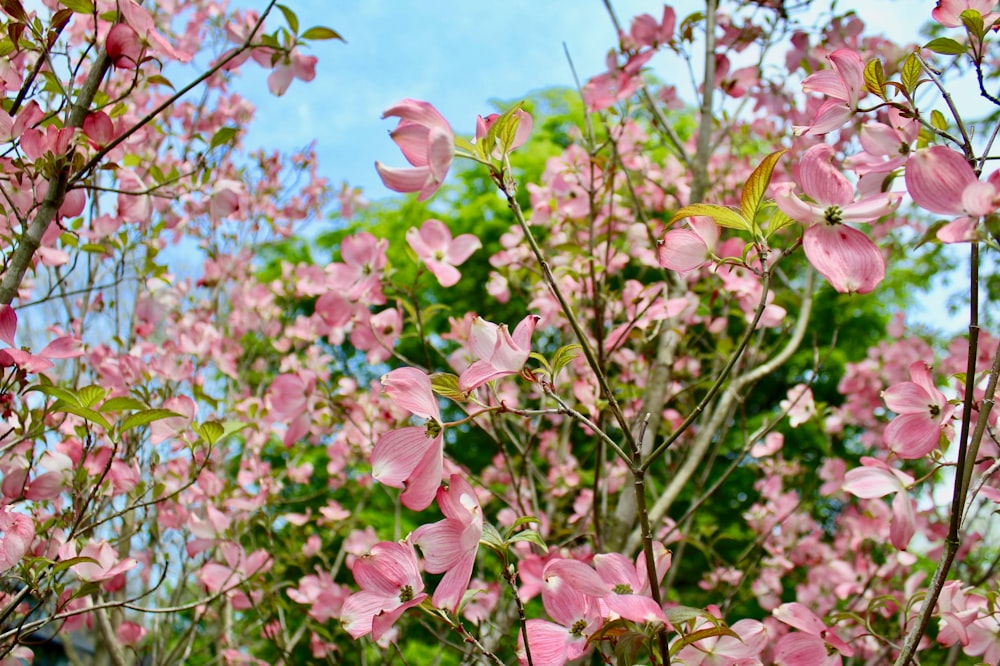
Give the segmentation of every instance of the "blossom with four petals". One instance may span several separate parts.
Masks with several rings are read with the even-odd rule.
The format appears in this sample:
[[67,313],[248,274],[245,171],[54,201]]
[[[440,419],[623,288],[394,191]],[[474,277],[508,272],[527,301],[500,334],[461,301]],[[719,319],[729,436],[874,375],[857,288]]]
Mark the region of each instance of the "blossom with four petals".
[[390,134],[413,168],[399,168],[387,167],[376,161],[375,165],[379,175],[386,187],[397,192],[419,192],[418,201],[424,201],[434,194],[441,186],[453,160],[455,152],[454,132],[442,115],[428,102],[410,99],[405,99],[392,106],[383,113],[383,118],[394,117],[400,118],[398,125]]

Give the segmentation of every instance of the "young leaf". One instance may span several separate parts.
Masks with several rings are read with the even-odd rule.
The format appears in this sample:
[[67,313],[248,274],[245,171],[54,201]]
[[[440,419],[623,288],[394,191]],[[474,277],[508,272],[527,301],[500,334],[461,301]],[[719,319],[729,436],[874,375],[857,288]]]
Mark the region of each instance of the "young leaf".
[[965,53],[968,47],[952,39],[944,37],[940,37],[934,39],[926,44],[924,48],[943,55],[960,55]]
[[919,84],[920,79],[921,67],[920,63],[915,54],[911,54],[904,63],[901,73],[901,81],[905,91],[911,96]]
[[931,123],[934,128],[941,130],[946,130],[948,126],[947,120],[942,112],[935,108],[931,113]]
[[223,435],[225,431],[222,425],[214,421],[209,421],[194,427],[195,432],[205,441],[210,445],[214,445]]
[[582,349],[581,345],[575,343],[558,348],[552,357],[551,366],[553,380],[562,368],[566,367],[574,358],[580,355]]
[[985,28],[982,14],[978,11],[974,9],[965,9],[959,16],[969,35],[981,41],[985,34]]
[[684,636],[679,640],[671,644],[670,651],[671,656],[675,655],[686,646],[698,641],[708,638],[720,636],[729,636],[742,641],[739,635],[729,628],[721,626],[717,626],[696,631]]
[[298,36],[299,26],[299,22],[295,13],[288,7],[282,4],[276,4],[277,8],[283,13],[290,30],[294,35]]
[[301,39],[308,40],[325,40],[336,39],[341,41],[345,41],[341,35],[335,31],[327,27],[321,26],[317,26],[307,29],[300,37]]
[[235,127],[225,126],[215,132],[210,142],[210,149],[213,149],[219,146],[230,143],[237,134],[239,130]]
[[60,400],[55,403],[51,409],[55,412],[60,412],[72,414],[98,425],[108,431],[112,430],[111,424],[98,412],[78,404],[73,404]]
[[786,150],[782,149],[769,154],[754,170],[743,187],[741,198],[740,212],[745,220],[751,222],[755,219],[762,200],[771,180],[775,166]]
[[122,433],[134,428],[149,424],[153,422],[167,418],[184,416],[183,415],[169,410],[161,409],[150,409],[130,415],[121,422],[120,429]]
[[111,398],[106,401],[99,407],[99,411],[103,413],[127,411],[130,410],[144,410],[150,408],[146,404],[134,398],[120,396]]
[[886,82],[883,67],[881,61],[877,59],[873,59],[865,65],[864,73],[865,89],[884,100],[886,99],[885,88]]
[[91,14],[95,13],[95,3],[91,0],[59,0],[60,4],[61,4],[74,12],[81,14]]
[[671,226],[678,220],[694,216],[707,216],[712,218],[718,225],[729,228],[739,229],[750,232],[752,228],[752,223],[743,217],[739,211],[728,207],[712,204],[692,204],[682,208],[676,212],[669,222],[667,226]]
[[433,392],[444,397],[457,402],[464,402],[468,400],[468,396],[460,390],[457,376],[449,373],[436,373],[431,376],[431,387]]

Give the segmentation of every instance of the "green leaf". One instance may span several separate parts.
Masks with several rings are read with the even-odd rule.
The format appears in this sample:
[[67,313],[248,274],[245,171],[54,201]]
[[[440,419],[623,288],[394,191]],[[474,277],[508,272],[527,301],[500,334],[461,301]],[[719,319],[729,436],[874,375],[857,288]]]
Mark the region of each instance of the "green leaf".
[[967,46],[960,43],[952,39],[943,37],[939,37],[927,43],[924,47],[936,53],[947,55],[960,55],[966,53]]
[[53,412],[60,412],[72,414],[98,425],[110,432],[112,428],[111,424],[98,412],[78,404],[73,404],[60,400],[52,406]]
[[795,224],[797,221],[790,217],[774,205],[768,224],[768,236],[769,236],[786,227]]
[[120,431],[123,433],[131,429],[149,424],[156,421],[173,417],[181,417],[184,415],[165,409],[150,409],[144,411],[135,413],[130,415],[121,422]]
[[512,148],[516,136],[517,128],[522,118],[516,113],[522,110],[523,102],[515,105],[499,116],[490,126],[485,137],[476,143],[476,148],[482,160],[491,160],[494,151],[498,146],[502,153],[508,153]]
[[678,220],[694,216],[706,216],[712,218],[718,225],[729,228],[739,229],[750,232],[752,228],[752,223],[744,218],[740,212],[732,208],[713,204],[692,204],[682,208],[676,212],[667,225],[672,226]]
[[288,24],[290,30],[294,35],[298,36],[299,26],[299,22],[295,13],[288,7],[282,4],[277,4],[276,6],[283,14]]
[[514,535],[507,540],[511,543],[522,541],[537,544],[545,553],[549,552],[547,546],[539,534],[534,530],[525,530]]
[[866,64],[864,70],[864,78],[866,90],[874,94],[885,101],[886,99],[885,87],[886,83],[883,67],[881,61],[877,59],[873,59]]
[[220,423],[213,421],[209,421],[194,427],[195,432],[205,441],[210,445],[214,445],[224,434],[225,430]]
[[715,619],[705,609],[678,605],[664,611],[668,621],[676,627],[685,623],[702,618],[708,618]]
[[210,149],[213,149],[219,146],[229,144],[231,143],[238,133],[239,129],[236,127],[225,126],[215,132],[210,142]]
[[985,34],[985,28],[982,14],[978,11],[974,9],[965,9],[959,16],[969,35],[981,40]]
[[719,626],[695,631],[682,637],[671,645],[670,650],[670,655],[673,656],[686,646],[698,641],[708,638],[720,636],[728,636],[733,637],[742,642],[741,637],[728,627]]
[[81,245],[79,249],[84,252],[107,255],[110,254],[109,250],[102,245],[91,243],[87,243],[82,245]]
[[111,398],[106,401],[99,407],[99,411],[103,413],[127,411],[132,410],[144,410],[150,408],[140,400],[130,397],[120,396]]
[[556,375],[574,359],[580,355],[582,349],[581,345],[574,343],[557,349],[552,358],[551,365],[551,369],[553,380]]
[[159,85],[163,85],[170,88],[172,90],[176,90],[174,86],[170,80],[163,76],[159,74],[154,74],[146,77],[146,83],[151,85],[155,84]]
[[506,546],[504,541],[497,529],[491,523],[484,523],[483,528],[483,533],[479,542],[501,554],[506,551]]
[[100,564],[96,559],[84,556],[79,556],[77,557],[61,560],[52,564],[52,573],[57,574],[77,564],[86,563]]
[[95,3],[90,0],[59,0],[60,4],[79,14],[93,14],[95,11]]
[[330,28],[322,26],[317,26],[307,29],[300,37],[302,40],[326,40],[335,39],[346,42],[340,34]]
[[51,385],[37,385],[28,390],[39,392],[54,398],[65,403],[80,406],[80,401],[76,393],[60,387]]
[[514,523],[508,528],[507,533],[508,536],[512,535],[516,529],[526,524],[540,524],[540,522],[535,516],[523,516],[516,519]]
[[946,130],[948,126],[947,120],[942,112],[935,108],[931,113],[931,125],[937,129],[942,130]]
[[457,402],[466,402],[468,399],[468,395],[461,391],[459,387],[458,376],[448,373],[435,373],[430,376],[431,380],[431,385],[433,392],[444,397]]
[[920,82],[921,65],[915,54],[911,54],[904,63],[901,73],[901,81],[905,91],[912,96]]
[[85,407],[91,407],[104,400],[108,393],[107,390],[97,386],[91,385],[79,389],[78,396],[80,404]]
[[752,173],[743,187],[741,197],[740,212],[746,221],[754,221],[773,174],[774,169],[778,161],[787,150],[783,149],[774,152],[765,157]]

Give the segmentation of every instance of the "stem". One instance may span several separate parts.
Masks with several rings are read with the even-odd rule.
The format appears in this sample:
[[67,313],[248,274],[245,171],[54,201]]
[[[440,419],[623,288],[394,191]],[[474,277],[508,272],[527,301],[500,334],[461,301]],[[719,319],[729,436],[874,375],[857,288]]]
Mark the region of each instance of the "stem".
[[[637,444],[626,419],[610,387],[588,338],[577,320],[573,311],[554,278],[548,263],[530,228],[514,195],[512,186],[502,186],[503,191],[509,206],[522,230],[536,259],[540,265],[545,280],[560,306],[579,342],[589,366],[596,375],[603,397],[608,401],[611,411],[624,435],[630,451],[637,449]],[[631,465],[631,459],[625,458],[626,463]]]

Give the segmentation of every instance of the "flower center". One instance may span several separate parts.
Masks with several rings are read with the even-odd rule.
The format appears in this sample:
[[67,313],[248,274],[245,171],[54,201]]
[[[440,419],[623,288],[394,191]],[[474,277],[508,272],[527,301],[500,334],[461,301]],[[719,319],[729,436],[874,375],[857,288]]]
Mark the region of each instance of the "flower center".
[[576,636],[581,637],[583,636],[583,632],[586,627],[586,622],[582,619],[575,622],[570,629],[570,634]]
[[840,224],[842,221],[842,209],[838,206],[829,206],[824,213],[824,218],[828,224],[833,225]]
[[940,415],[941,411],[939,406],[933,404],[928,406],[930,415],[932,418],[936,418]]
[[433,419],[429,419],[426,424],[426,435],[428,439],[432,439],[437,437],[441,432],[443,428],[440,423]]
[[614,586],[613,591],[616,594],[633,594],[633,591],[630,585],[626,583],[619,583]]
[[399,598],[401,602],[405,603],[413,599],[414,595],[412,587],[410,585],[406,585],[400,589]]

